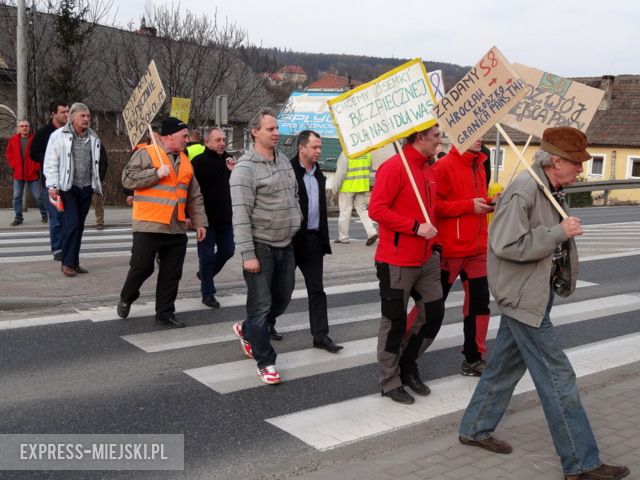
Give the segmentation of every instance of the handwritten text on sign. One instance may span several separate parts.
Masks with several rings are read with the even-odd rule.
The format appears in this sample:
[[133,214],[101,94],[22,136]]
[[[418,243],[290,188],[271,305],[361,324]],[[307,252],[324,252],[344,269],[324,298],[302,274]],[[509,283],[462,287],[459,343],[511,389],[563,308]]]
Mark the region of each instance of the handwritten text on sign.
[[437,123],[431,113],[435,103],[432,89],[428,79],[424,65],[420,59],[414,59],[372,81],[333,99],[328,102],[337,127],[343,148],[348,157],[356,157],[415,131],[421,131]]
[[465,151],[521,99],[526,93],[526,83],[519,76],[516,71],[497,48],[493,47],[447,94],[435,108],[434,113],[440,126],[448,135],[452,143],[461,151]]
[[541,138],[545,129],[551,127],[573,127],[585,132],[592,120],[601,102],[605,92],[559,76],[520,64],[512,65],[527,84],[525,97],[506,114],[502,122],[521,131]]
[[147,128],[147,124],[151,122],[161,107],[166,97],[166,94],[161,81],[154,61],[152,59],[148,69],[140,80],[132,94],[123,111],[123,116],[131,144],[134,145],[142,138]]

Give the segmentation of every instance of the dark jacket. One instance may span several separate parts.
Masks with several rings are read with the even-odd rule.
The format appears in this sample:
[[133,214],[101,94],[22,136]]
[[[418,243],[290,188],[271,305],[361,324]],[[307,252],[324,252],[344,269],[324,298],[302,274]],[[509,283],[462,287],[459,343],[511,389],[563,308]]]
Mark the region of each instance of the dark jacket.
[[[307,236],[310,235],[307,228],[308,216],[308,196],[304,180],[305,169],[300,164],[298,154],[291,159],[292,168],[295,174],[298,185],[298,195],[301,209],[303,216],[302,224],[300,229],[293,238],[293,245],[295,258],[298,259],[308,256],[308,252],[306,250],[308,245]],[[314,175],[318,183],[319,195],[319,211],[320,215],[319,224],[319,232],[322,244],[322,254],[332,254],[330,244],[327,214],[326,193],[326,179],[317,163]]]
[[227,168],[226,159],[232,156],[225,151],[221,156],[212,150],[206,148],[202,154],[195,156],[192,160],[192,165],[195,176],[200,186],[200,189],[203,196],[204,204],[210,227],[223,226],[231,225],[232,221],[232,212],[229,179],[232,172]]
[[44,163],[45,154],[48,142],[51,135],[56,129],[51,122],[46,125],[40,128],[36,133],[33,140],[31,147],[31,158],[36,162],[42,164]]

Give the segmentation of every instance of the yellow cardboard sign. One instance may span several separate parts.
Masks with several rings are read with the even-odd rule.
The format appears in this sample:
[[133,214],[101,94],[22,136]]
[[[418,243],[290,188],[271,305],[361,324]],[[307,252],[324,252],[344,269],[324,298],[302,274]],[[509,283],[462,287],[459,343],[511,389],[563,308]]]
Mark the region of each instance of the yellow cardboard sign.
[[523,98],[526,93],[526,83],[495,45],[480,60],[456,85],[452,87],[434,109],[434,114],[441,129],[445,131],[451,142],[459,151],[464,152]]
[[581,83],[517,63],[512,65],[526,83],[526,96],[513,107],[504,117],[501,122],[521,131],[541,138],[545,129],[552,127],[573,127],[585,132],[590,124],[601,102],[605,92],[599,89],[587,86]]
[[154,61],[152,60],[149,65],[148,69],[140,80],[132,94],[123,111],[123,116],[132,147],[141,139],[147,129],[147,125],[151,122],[160,109],[166,97],[166,93],[164,89]]
[[186,124],[188,124],[191,105],[191,98],[172,97],[171,108],[170,116],[177,118],[181,120]]
[[334,122],[345,154],[350,158],[359,156],[393,141],[407,136],[413,132],[425,130],[437,123],[431,111],[435,104],[435,97],[422,60],[417,58],[398,67],[367,83],[328,101]]

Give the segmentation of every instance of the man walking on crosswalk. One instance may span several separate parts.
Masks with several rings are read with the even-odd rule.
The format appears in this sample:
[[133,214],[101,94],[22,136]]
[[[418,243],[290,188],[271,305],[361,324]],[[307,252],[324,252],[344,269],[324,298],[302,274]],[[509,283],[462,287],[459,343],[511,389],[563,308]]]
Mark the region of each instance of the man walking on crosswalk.
[[[549,316],[555,294],[566,297],[574,291],[577,277],[578,259],[574,237],[583,234],[582,221],[572,216],[562,219],[529,172],[523,172],[513,181],[500,198],[490,232],[487,268],[490,289],[502,313],[500,326],[491,356],[462,419],[459,431],[461,443],[480,447],[496,453],[508,454],[512,451],[511,446],[491,436],[505,412],[517,383],[528,369],[535,384],[566,479],[571,480],[604,479],[621,479],[629,474],[629,468],[601,464],[595,439],[577,390],[575,372],[560,346]],[[534,171],[566,211],[562,188],[575,182],[578,174],[583,171],[582,163],[592,158],[586,150],[587,138],[581,131],[570,127],[554,127],[544,131],[539,151],[535,154]]]
[[[377,273],[380,283],[381,308],[382,314],[379,331],[377,353],[379,368],[379,380],[383,395],[399,403],[411,404],[415,399],[404,389],[403,384],[419,395],[428,395],[431,391],[421,380],[416,361],[433,341],[440,328],[444,315],[444,304],[440,276],[440,260],[438,251],[434,249],[437,229],[425,219],[400,156],[399,153],[385,162],[378,170],[369,208],[371,217],[379,224],[379,242],[375,256]],[[411,134],[402,149],[430,219],[435,219],[436,186],[434,174],[429,163],[441,142],[439,129],[437,125],[423,131]],[[410,295],[421,310],[407,333],[407,306]]]
[[250,120],[249,125],[253,143],[244,155],[240,157],[230,176],[230,188],[232,203],[234,237],[237,251],[242,255],[244,279],[247,285],[246,321],[234,324],[234,332],[240,339],[244,354],[256,360],[260,379],[267,384],[278,384],[281,379],[275,364],[277,355],[270,342],[268,319],[275,319],[285,311],[290,301],[295,282],[295,265],[292,238],[300,228],[302,216],[298,200],[296,179],[289,159],[276,149],[278,142],[278,126],[275,112],[264,107]]

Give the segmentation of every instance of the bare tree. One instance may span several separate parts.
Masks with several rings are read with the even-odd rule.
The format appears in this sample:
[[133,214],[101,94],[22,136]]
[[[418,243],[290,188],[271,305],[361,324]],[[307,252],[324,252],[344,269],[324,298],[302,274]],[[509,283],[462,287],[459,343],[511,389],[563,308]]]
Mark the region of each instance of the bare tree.
[[[120,31],[119,46],[112,50],[111,64],[114,83],[118,85],[123,105],[152,58],[155,61],[168,97],[192,98],[190,119],[192,124],[199,126],[206,125],[213,115],[215,95],[227,94],[229,101],[229,115],[237,121],[245,119],[256,106],[268,99],[262,80],[239,56],[240,48],[247,45],[247,33],[234,23],[218,21],[217,12],[211,17],[182,10],[178,4],[156,6],[146,11],[143,27],[134,32]],[[133,42],[136,48],[130,48]]]

